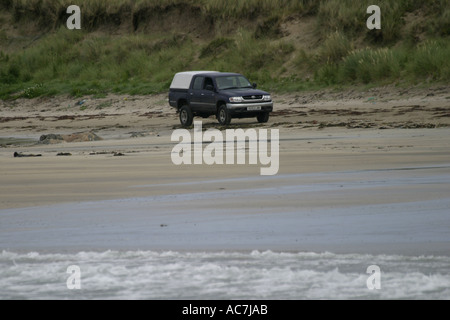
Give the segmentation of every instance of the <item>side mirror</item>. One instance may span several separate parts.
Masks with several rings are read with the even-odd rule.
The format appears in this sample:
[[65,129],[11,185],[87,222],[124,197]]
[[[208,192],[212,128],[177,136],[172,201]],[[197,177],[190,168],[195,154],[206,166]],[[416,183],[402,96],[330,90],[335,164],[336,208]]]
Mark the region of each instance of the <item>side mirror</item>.
[[214,86],[212,85],[206,85],[205,88],[205,90],[212,91],[214,91]]
[[252,86],[255,90],[257,88],[257,84],[255,83],[253,83]]

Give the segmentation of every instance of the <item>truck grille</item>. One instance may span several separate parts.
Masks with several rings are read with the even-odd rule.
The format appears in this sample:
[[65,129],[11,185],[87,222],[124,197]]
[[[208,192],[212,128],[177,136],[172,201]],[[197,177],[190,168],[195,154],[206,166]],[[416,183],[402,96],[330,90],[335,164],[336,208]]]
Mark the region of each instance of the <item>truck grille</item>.
[[243,99],[246,100],[260,100],[262,99],[262,95],[252,95],[250,96],[243,96]]

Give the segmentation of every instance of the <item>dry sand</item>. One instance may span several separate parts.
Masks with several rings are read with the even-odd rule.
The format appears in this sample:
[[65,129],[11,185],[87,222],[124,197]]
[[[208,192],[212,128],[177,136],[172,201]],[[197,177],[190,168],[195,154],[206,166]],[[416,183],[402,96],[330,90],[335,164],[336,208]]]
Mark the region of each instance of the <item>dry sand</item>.
[[[438,87],[430,89],[407,89],[385,88],[340,92],[326,91],[275,96],[275,109],[268,123],[260,126],[254,119],[233,119],[231,127],[280,129],[280,168],[277,176],[259,176],[260,165],[209,165],[174,166],[169,155],[175,143],[170,138],[173,130],[180,127],[176,112],[168,106],[166,95],[140,97],[111,95],[104,98],[87,97],[75,100],[65,97],[0,102],[0,165],[0,192],[1,248],[48,248],[57,241],[62,247],[97,248],[202,249],[259,249],[292,250],[375,251],[385,252],[449,254],[450,217],[447,212],[450,188],[450,87]],[[66,226],[63,220],[51,227],[43,221],[71,210],[74,215],[102,217],[111,232],[100,238],[79,232],[77,242],[62,241],[58,230]],[[38,142],[41,135],[55,134],[68,135],[80,132],[93,132],[103,140],[44,144]],[[117,199],[132,199],[116,205],[129,220],[117,222],[106,217]],[[216,119],[202,119],[204,128],[218,127]],[[136,233],[125,241],[111,235],[122,231],[126,234]],[[79,206],[88,201],[96,203],[94,211]],[[14,152],[42,156],[18,158],[13,157]],[[149,232],[152,228],[135,229],[139,224],[156,227],[155,232]],[[93,225],[78,223],[79,230],[88,230]],[[393,220],[388,225],[384,217],[389,211]],[[144,215],[144,207],[153,206],[151,212]],[[369,234],[376,234],[372,241],[366,239]],[[190,229],[194,222],[198,229]],[[37,223],[32,217],[40,217]]]

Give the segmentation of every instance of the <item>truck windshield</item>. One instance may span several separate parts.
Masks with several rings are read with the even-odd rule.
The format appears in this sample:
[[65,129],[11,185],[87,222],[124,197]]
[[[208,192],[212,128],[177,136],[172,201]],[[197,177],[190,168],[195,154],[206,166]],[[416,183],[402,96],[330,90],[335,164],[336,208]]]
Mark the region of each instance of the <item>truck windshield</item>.
[[235,89],[246,88],[252,88],[252,86],[248,80],[243,76],[240,76],[234,75],[232,76],[225,76],[216,78],[216,80],[217,86],[219,90]]

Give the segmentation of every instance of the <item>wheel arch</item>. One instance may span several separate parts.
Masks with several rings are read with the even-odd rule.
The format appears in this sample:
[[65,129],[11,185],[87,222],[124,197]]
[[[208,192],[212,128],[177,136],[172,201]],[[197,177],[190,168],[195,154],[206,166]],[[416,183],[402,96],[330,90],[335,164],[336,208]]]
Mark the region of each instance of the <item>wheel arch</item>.
[[216,104],[216,114],[217,114],[221,105],[226,105],[226,101],[222,100],[218,100]]
[[177,110],[180,111],[181,107],[185,105],[188,105],[189,107],[189,104],[187,100],[188,99],[183,98],[181,99],[179,99],[177,103]]

